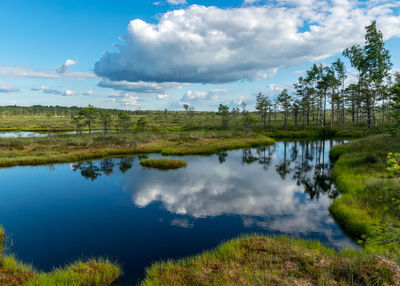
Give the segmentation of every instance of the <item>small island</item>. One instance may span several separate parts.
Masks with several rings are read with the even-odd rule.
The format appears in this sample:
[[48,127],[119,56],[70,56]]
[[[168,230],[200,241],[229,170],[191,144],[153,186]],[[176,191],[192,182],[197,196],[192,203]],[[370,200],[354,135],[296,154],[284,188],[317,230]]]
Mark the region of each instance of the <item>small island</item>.
[[186,161],[180,160],[175,160],[166,158],[158,159],[150,158],[152,159],[144,159],[140,161],[141,166],[145,168],[151,168],[163,170],[169,170],[182,168],[187,166],[187,165]]

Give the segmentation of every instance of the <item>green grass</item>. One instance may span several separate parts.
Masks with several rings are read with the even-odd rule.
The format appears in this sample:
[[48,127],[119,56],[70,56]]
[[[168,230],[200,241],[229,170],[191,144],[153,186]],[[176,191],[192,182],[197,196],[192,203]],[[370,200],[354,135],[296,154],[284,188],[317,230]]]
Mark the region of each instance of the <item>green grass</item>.
[[381,263],[372,255],[354,250],[346,250],[338,253],[331,249],[326,248],[318,242],[291,239],[286,237],[278,237],[274,238],[257,235],[251,235],[228,241],[214,250],[205,252],[196,256],[176,261],[158,262],[146,270],[146,277],[140,286],[185,285],[301,285],[395,285],[394,274],[389,266]]
[[[148,123],[145,128],[152,131],[178,131],[217,130],[221,130],[221,116],[214,112],[194,111],[196,112],[170,111],[166,113],[159,111],[138,111],[129,113],[131,120],[127,126],[129,130],[135,130],[137,121],[143,117]],[[76,128],[69,115],[64,114],[52,115],[44,113],[32,114],[4,113],[0,115],[0,131],[26,131],[47,132],[50,130],[54,132],[68,131],[72,131]],[[300,135],[301,132],[308,136],[315,136],[316,130],[321,130],[320,123],[310,122],[311,125],[303,127],[301,123],[295,126],[292,117],[288,123],[287,131],[282,132],[284,124],[284,117],[282,112],[276,113],[276,120],[274,115],[270,125],[267,126],[267,130],[263,130],[263,123],[258,113],[254,112],[250,112],[251,116],[255,120],[250,127],[245,127],[257,132],[276,132],[278,136],[288,137],[283,133],[290,132],[298,133],[295,137]],[[338,133],[338,136],[355,137],[360,137],[369,133],[366,129],[366,123],[352,123],[351,118],[347,116],[345,124],[334,123],[334,133]],[[228,130],[234,131],[243,131],[244,114],[238,114],[236,115],[230,114],[228,118]],[[121,128],[116,115],[116,111],[113,112],[110,128],[116,130]],[[102,126],[100,121],[97,117],[91,128],[101,130]],[[379,128],[385,128],[389,122],[383,125],[379,123]],[[328,122],[325,130],[330,130]],[[83,130],[88,130],[88,126],[83,126]],[[309,135],[311,129],[313,134]]]
[[400,258],[400,234],[395,232],[400,231],[400,205],[395,202],[400,199],[400,180],[389,177],[386,171],[386,162],[388,152],[400,152],[400,138],[387,135],[378,135],[356,140],[344,145],[334,147],[330,152],[330,156],[335,162],[332,173],[338,188],[343,195],[335,200],[330,207],[331,212],[339,224],[355,239],[364,245],[366,249]]
[[182,168],[187,166],[187,165],[186,161],[180,160],[174,160],[166,158],[158,159],[151,158],[149,159],[142,159],[140,162],[141,166],[145,167],[146,168],[152,168],[164,170],[177,169]]
[[5,237],[3,228],[0,226],[0,285],[5,286],[64,286],[104,286],[111,285],[121,274],[121,267],[115,263],[108,260],[98,259],[90,259],[87,261],[79,261],[63,268],[58,268],[48,273],[39,272],[34,269],[31,265],[27,265],[20,262],[12,255],[4,255],[2,247],[3,247]]
[[300,139],[313,139],[336,138],[360,138],[368,136],[369,131],[363,128],[357,128],[349,126],[340,129],[336,128],[335,129],[323,128],[310,128],[299,130],[275,130],[267,131],[263,132],[263,134],[272,138],[279,139],[287,140]]
[[111,133],[104,136],[100,134],[70,135],[65,135],[53,136],[49,138],[18,138],[0,139],[0,167],[8,167],[20,165],[35,165],[55,163],[62,163],[101,158],[112,156],[121,156],[135,154],[156,153],[160,153],[164,155],[183,155],[210,154],[231,149],[246,148],[275,144],[274,140],[263,135],[257,134],[248,134],[218,131],[213,132],[201,131],[188,131],[176,132],[166,131],[162,132],[148,131],[143,132],[127,133]]

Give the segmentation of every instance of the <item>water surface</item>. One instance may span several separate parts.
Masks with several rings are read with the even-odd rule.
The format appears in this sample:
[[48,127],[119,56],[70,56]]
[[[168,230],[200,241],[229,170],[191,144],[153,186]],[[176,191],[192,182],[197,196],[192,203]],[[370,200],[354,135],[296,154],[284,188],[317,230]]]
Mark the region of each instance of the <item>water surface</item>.
[[[19,138],[40,137],[48,137],[50,133],[46,132],[40,132],[22,131],[18,131],[4,132],[0,131],[0,138]],[[58,135],[71,135],[76,134],[76,131],[69,131],[65,132],[51,132],[50,134],[51,136]],[[103,131],[101,130],[93,130],[90,132],[95,133],[100,133]],[[89,131],[81,131],[81,134],[89,134]],[[109,131],[107,132],[116,132],[113,130]]]
[[121,281],[121,285],[131,285],[143,278],[145,267],[158,260],[175,259],[195,254],[214,247],[223,241],[246,233],[285,234],[300,238],[316,239],[333,248],[353,247],[353,243],[347,238],[329,215],[328,206],[337,194],[329,175],[329,149],[341,141],[328,140],[308,142],[279,142],[274,146],[225,152],[210,156],[184,156],[189,165],[185,168],[166,172],[141,168],[138,157],[107,159],[88,162],[35,167],[18,167],[0,170],[1,189],[0,194],[0,221],[12,242],[12,252],[25,262],[31,263],[38,269],[47,271],[80,258],[101,256],[119,260],[126,274]]

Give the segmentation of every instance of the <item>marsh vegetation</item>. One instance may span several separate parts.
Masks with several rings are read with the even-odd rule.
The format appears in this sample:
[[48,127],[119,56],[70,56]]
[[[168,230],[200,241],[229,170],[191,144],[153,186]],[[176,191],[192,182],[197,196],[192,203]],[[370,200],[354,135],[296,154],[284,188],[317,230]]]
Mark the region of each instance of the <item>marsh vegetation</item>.
[[182,160],[176,160],[164,158],[160,159],[142,159],[140,162],[141,166],[145,167],[146,168],[151,168],[165,170],[177,169],[182,168],[187,166],[187,165],[186,161]]
[[[88,107],[0,106],[0,131],[27,131],[42,132],[40,137],[0,138],[0,167],[70,163],[32,168],[3,169],[1,215],[7,228],[19,238],[29,236],[19,219],[30,219],[34,227],[45,229],[44,237],[58,234],[82,234],[80,242],[85,248],[76,247],[75,251],[97,257],[111,250],[112,257],[131,264],[125,279],[136,282],[143,277],[143,269],[158,259],[177,259],[217,245],[243,233],[283,234],[309,239],[317,239],[336,249],[355,246],[345,235],[328,213],[328,208],[338,224],[363,248],[336,252],[319,244],[282,237],[246,236],[227,242],[215,250],[187,259],[156,264],[148,269],[143,285],[183,285],[248,284],[393,285],[398,276],[387,263],[399,262],[400,254],[400,155],[400,73],[391,74],[390,53],[384,46],[383,36],[374,22],[366,27],[365,45],[349,47],[343,53],[356,73],[356,79],[346,86],[348,74],[342,60],[338,59],[330,65],[314,64],[294,85],[295,93],[283,90],[274,99],[260,93],[255,98],[255,111],[249,111],[245,102],[233,108],[220,103],[216,112],[196,111],[194,106],[184,105],[184,111],[123,111]],[[60,238],[53,250],[59,256],[51,257],[39,250],[52,245],[53,240],[33,239],[35,250],[13,246],[20,257],[27,253],[26,262],[41,256],[42,267],[50,272],[34,270],[0,248],[0,282],[7,285],[109,285],[122,273],[120,267],[107,260],[94,259],[49,271],[56,265],[61,267],[69,253],[55,251],[69,245],[67,236]],[[57,181],[49,190],[39,183],[51,180],[49,173],[62,168]],[[137,154],[143,167],[166,169],[186,167],[172,172],[149,171],[134,162]],[[173,156],[206,155],[180,160],[162,159],[152,153]],[[172,242],[167,247],[158,241],[148,241],[151,235],[168,238]],[[337,142],[327,138],[361,138],[336,147]],[[10,218],[10,212],[22,211],[30,213],[24,218]],[[321,139],[317,141],[276,142],[277,139]],[[30,178],[29,187],[14,178]],[[124,184],[119,195],[114,191],[117,184]],[[117,229],[122,230],[116,242],[109,234],[116,235]],[[136,207],[124,207],[128,197]],[[334,164],[331,177],[328,151]],[[5,235],[0,230],[0,245],[4,245]],[[46,216],[37,206],[46,205]],[[77,259],[77,252],[71,251],[71,260]],[[45,222],[48,218],[58,217],[59,221]],[[64,189],[75,182],[75,189]],[[131,256],[125,253],[130,249],[136,253]],[[72,214],[77,217],[73,222],[68,219]]]

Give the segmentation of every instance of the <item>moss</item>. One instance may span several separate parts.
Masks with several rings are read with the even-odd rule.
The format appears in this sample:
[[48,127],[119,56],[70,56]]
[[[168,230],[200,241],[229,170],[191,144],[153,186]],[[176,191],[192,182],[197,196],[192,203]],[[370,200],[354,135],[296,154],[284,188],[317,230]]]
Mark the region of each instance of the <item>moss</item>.
[[318,242],[295,240],[285,237],[274,238],[257,235],[251,235],[232,240],[221,245],[213,251],[208,251],[194,257],[181,260],[156,263],[146,271],[146,278],[142,281],[141,286],[182,285],[394,285],[394,274],[389,266],[379,263],[375,257],[358,251],[347,250],[339,253],[324,247]]
[[396,202],[400,197],[400,183],[398,179],[388,177],[386,173],[386,160],[388,152],[400,152],[400,138],[387,135],[378,135],[356,140],[344,145],[333,147],[330,152],[330,158],[335,161],[332,173],[338,188],[343,195],[332,203],[330,210],[337,222],[355,239],[364,245],[367,249],[400,258],[400,242],[396,236],[396,231],[400,231],[400,207]]
[[148,168],[152,168],[164,170],[177,169],[182,168],[187,166],[187,165],[186,161],[180,160],[174,160],[165,158],[161,159],[157,159],[151,158],[153,159],[144,159],[140,161],[140,163],[143,167]]

